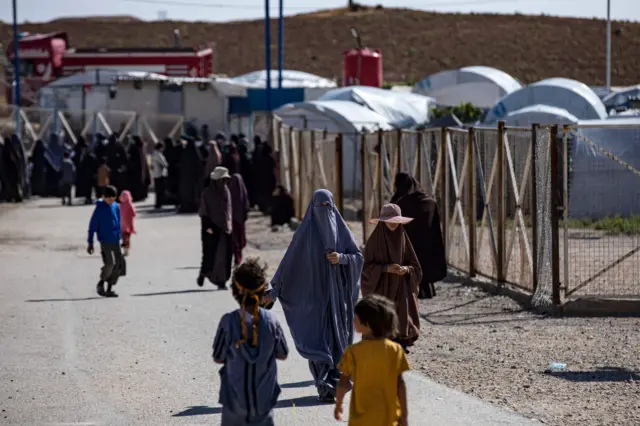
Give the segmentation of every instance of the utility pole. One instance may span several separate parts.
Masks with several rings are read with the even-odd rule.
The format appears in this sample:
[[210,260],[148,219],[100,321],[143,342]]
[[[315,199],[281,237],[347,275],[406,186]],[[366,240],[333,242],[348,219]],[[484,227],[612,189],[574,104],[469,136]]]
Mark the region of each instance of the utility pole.
[[608,94],[611,90],[611,34],[611,0],[607,0],[607,12],[606,35],[606,86]]
[[19,48],[19,39],[17,17],[17,0],[12,0],[13,26],[14,68],[14,104],[17,108],[14,112],[15,116],[15,133],[19,136],[21,136],[20,111],[21,100],[20,73]]

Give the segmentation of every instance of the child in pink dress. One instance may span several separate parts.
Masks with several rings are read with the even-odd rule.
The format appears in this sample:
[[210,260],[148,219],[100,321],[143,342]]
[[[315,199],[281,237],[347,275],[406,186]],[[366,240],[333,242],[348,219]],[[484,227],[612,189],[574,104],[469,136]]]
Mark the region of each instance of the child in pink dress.
[[136,233],[134,222],[134,219],[136,215],[136,210],[133,204],[130,191],[126,190],[121,193],[119,198],[120,204],[122,237],[123,241],[124,255],[128,257],[130,246],[130,239],[131,235]]

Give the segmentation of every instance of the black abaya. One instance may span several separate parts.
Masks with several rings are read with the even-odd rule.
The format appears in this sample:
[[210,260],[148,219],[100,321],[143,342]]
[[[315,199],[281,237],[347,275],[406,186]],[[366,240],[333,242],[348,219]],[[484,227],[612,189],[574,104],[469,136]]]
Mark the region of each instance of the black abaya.
[[3,190],[5,201],[14,202],[19,202],[23,201],[23,189],[24,167],[21,167],[21,160],[14,143],[14,137],[10,140],[5,138],[4,146],[2,151],[3,185]]
[[32,154],[32,168],[30,185],[31,183],[31,194],[34,196],[45,196],[45,172],[46,170],[45,165],[46,161],[45,154],[45,146],[43,141],[39,139],[36,142]]
[[146,199],[148,195],[149,175],[148,170],[148,166],[146,161],[146,157],[144,153],[144,145],[140,137],[134,135],[133,142],[129,145],[128,152],[128,168],[127,166],[129,188],[134,202],[138,202]]
[[204,170],[204,166],[201,154],[193,139],[190,139],[183,149],[180,168],[179,203],[180,201],[179,213],[194,213],[198,211],[203,184],[202,177]]
[[412,222],[403,226],[411,242],[423,272],[419,296],[421,298],[431,298],[435,296],[435,288],[434,283],[444,279],[447,275],[447,271],[439,212],[435,199],[429,196],[420,189],[417,180],[405,173],[397,173],[395,180],[395,193],[390,202],[397,204],[401,209],[403,216],[414,218]]

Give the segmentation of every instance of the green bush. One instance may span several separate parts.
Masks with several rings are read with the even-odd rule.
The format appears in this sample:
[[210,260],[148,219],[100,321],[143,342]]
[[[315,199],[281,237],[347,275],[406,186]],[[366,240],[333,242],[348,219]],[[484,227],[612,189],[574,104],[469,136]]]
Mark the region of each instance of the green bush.
[[471,123],[476,121],[481,118],[483,113],[482,109],[476,107],[472,104],[467,102],[454,107],[448,107],[432,108],[432,114],[435,119],[448,115],[453,114],[464,123]]

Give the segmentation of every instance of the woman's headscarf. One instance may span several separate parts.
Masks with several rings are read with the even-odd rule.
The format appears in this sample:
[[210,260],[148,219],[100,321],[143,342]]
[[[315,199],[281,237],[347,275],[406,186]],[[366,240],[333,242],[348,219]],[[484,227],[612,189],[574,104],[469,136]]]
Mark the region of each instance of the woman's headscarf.
[[[304,217],[289,246],[271,282],[274,296],[278,297],[282,305],[299,353],[307,359],[331,364],[337,362],[344,350],[353,340],[353,309],[359,295],[363,259],[362,254],[352,234],[335,206],[332,194],[328,190],[322,189],[315,192]],[[326,253],[334,251],[345,255],[346,262],[339,265],[333,265],[327,260]]]

